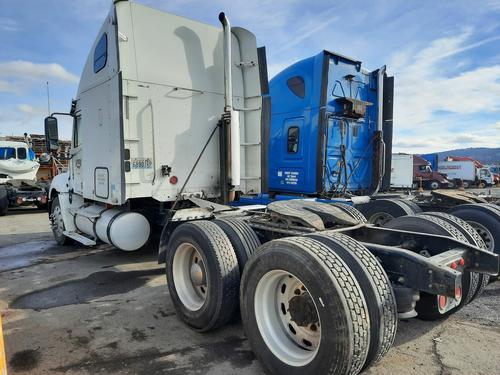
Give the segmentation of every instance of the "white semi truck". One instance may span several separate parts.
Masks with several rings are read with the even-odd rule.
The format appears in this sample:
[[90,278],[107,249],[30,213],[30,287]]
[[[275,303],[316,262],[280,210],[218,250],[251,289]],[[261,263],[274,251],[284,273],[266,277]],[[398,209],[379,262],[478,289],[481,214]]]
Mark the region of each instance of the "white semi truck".
[[0,216],[6,215],[9,208],[30,205],[34,205],[40,208],[45,208],[47,204],[47,189],[48,185],[44,182],[36,180],[36,175],[40,165],[35,158],[35,154],[26,142],[9,141],[3,140],[0,143]]
[[446,174],[447,178],[452,182],[452,186],[461,186],[463,183],[463,187],[467,188],[474,185],[490,186],[494,184],[494,176],[488,168],[483,167],[481,168],[476,166],[475,162],[471,160],[456,161],[452,160],[438,161],[438,169],[439,173]]
[[[266,206],[232,207],[227,204],[242,194],[258,194],[264,185],[269,99],[263,96],[268,88],[264,49],[257,49],[255,36],[244,28],[232,27],[223,12],[219,16],[222,29],[125,1],[115,0],[90,52],[69,116],[73,118],[73,141],[69,171],[55,177],[50,189],[50,218],[55,237],[62,245],[68,238],[89,246],[103,241],[127,252],[144,247],[153,231],[161,231],[158,260],[165,263],[169,293],[179,318],[197,331],[206,331],[223,326],[240,310],[245,331],[254,352],[272,374],[356,374],[373,364],[389,350],[395,337],[398,316],[437,319],[454,312],[480,294],[487,277],[498,274],[498,255],[489,253],[464,224],[446,217],[416,216],[396,219],[383,229],[367,224],[365,218],[353,206],[296,200],[274,202]],[[57,119],[56,114],[44,120],[49,150],[57,144]]]

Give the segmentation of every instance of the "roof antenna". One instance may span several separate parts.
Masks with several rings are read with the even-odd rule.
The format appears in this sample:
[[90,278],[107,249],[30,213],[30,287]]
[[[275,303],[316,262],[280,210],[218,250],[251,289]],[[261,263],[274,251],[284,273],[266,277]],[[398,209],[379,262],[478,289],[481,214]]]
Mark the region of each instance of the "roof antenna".
[[49,87],[49,83],[50,82],[46,81],[47,98],[48,112],[48,116],[52,115],[51,114],[50,109],[50,100]]

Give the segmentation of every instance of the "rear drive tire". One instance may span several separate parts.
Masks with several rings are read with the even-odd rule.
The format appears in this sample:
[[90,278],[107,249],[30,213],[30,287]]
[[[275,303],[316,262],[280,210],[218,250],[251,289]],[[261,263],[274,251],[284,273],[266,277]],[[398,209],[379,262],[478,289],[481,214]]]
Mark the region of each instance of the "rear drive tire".
[[167,283],[174,307],[179,318],[194,329],[202,332],[217,328],[229,322],[236,313],[238,306],[240,274],[236,254],[227,236],[219,226],[209,221],[195,221],[182,224],[175,229],[170,238],[166,252],[166,267]]
[[452,208],[447,212],[462,219],[476,229],[483,239],[488,249],[493,252],[500,255],[500,212],[495,208],[490,206],[490,204],[464,204]]
[[[478,287],[479,275],[476,273],[466,272],[462,273],[462,295],[460,303],[455,307],[444,313],[439,312],[439,296],[422,292],[420,294],[420,299],[416,304],[415,310],[418,312],[418,318],[425,320],[435,320],[442,319],[456,312],[472,299]],[[442,219],[436,217],[419,215],[420,216],[408,216],[395,219],[386,224],[384,227],[432,234],[448,236],[467,243],[465,236],[456,228]]]
[[4,186],[0,186],[0,216],[4,216],[7,214],[8,210],[9,203],[7,190]]
[[212,221],[221,228],[230,240],[238,260],[239,269],[241,274],[247,261],[250,257],[261,244],[259,238],[250,226],[246,222],[241,219],[233,218],[228,218],[224,219],[217,219]]
[[269,372],[275,374],[299,375],[306,374],[356,374],[360,372],[367,357],[370,339],[370,322],[368,308],[360,286],[353,273],[336,253],[315,239],[304,237],[289,237],[268,242],[259,248],[255,255],[248,261],[242,277],[240,297],[240,308],[245,331],[253,351]]
[[312,234],[308,236],[317,240],[327,246],[343,260],[355,276],[362,290],[368,306],[370,321],[370,348],[363,369],[366,369],[379,360],[388,352],[394,341],[396,335],[398,316],[395,296],[389,278],[374,255],[358,242],[348,236],[330,231],[326,231],[316,234]]
[[69,244],[70,240],[67,236],[64,235],[65,228],[61,209],[58,196],[53,201],[51,207],[50,219],[51,223],[52,230],[56,241],[59,245],[63,246]]
[[[447,213],[441,212],[425,212],[424,216],[434,216],[442,219],[453,225],[467,238],[468,242],[480,248],[489,251],[485,243],[482,238],[479,234],[473,227],[463,220],[453,215]],[[476,291],[469,302],[473,300],[481,294],[489,283],[490,279],[489,275],[479,273],[478,287]]]
[[414,213],[412,209],[407,205],[403,203],[398,199],[379,199],[355,206],[366,218],[369,223],[374,224],[378,226],[382,226],[389,221],[395,218],[407,215],[410,215]]
[[399,201],[405,204],[410,207],[410,208],[413,212],[414,213],[420,213],[424,211],[414,202],[410,200],[406,199],[399,199]]
[[330,205],[337,207],[343,211],[347,213],[353,218],[357,220],[361,223],[367,223],[367,219],[366,218],[358,209],[351,205],[344,203],[333,203]]

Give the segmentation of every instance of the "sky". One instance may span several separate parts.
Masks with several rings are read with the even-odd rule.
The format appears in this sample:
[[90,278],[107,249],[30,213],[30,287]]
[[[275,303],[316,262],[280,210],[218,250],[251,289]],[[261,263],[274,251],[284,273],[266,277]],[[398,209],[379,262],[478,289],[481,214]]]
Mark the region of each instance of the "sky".
[[[218,26],[218,12],[225,11],[233,25],[247,28],[257,36],[258,45],[266,46],[270,78],[294,62],[316,54],[325,48],[360,60],[365,68],[373,70],[385,64],[389,75],[395,76],[394,123],[393,150],[397,152],[418,153],[470,147],[500,147],[500,0],[462,1],[397,0],[320,0],[314,1],[292,0],[183,0],[137,0],[142,4]],[[0,136],[27,133],[43,134],[43,119],[47,114],[47,80],[50,88],[50,106],[52,111],[69,111],[71,100],[75,96],[82,68],[99,29],[111,6],[112,0],[0,0]],[[72,124],[63,121],[60,125],[60,138],[70,138]]]

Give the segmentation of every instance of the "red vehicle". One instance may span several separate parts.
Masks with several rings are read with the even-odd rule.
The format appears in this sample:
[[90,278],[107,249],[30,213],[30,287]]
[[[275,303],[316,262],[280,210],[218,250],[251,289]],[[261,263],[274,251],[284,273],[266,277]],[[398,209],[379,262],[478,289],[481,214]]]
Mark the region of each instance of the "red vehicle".
[[423,158],[417,155],[413,155],[413,182],[416,187],[420,187],[420,181],[422,181],[422,187],[429,189],[434,190],[442,188],[448,188],[449,182],[444,174],[432,170],[430,162]]

